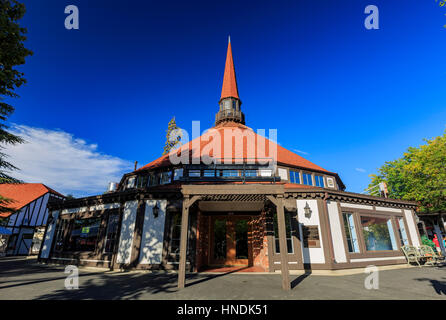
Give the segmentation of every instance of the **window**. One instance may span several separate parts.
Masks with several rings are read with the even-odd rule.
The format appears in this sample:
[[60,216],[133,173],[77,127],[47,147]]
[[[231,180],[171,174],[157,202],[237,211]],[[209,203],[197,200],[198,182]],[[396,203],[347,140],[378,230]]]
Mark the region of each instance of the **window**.
[[[294,252],[292,237],[291,233],[292,229],[291,222],[291,217],[289,213],[285,212],[286,237],[287,249],[288,254],[293,254]],[[280,253],[280,245],[278,229],[277,214],[278,213],[274,213],[274,224],[275,244],[275,253]]]
[[257,170],[245,170],[245,177],[256,177],[257,175]]
[[201,175],[201,174],[200,170],[189,170],[189,177],[200,177]]
[[303,180],[303,184],[308,185],[313,185],[312,180],[312,175],[308,173],[304,173],[302,174]]
[[361,219],[361,223],[363,230],[364,241],[365,241],[367,251],[397,250],[397,248],[393,229],[391,221],[389,218],[371,217],[367,217],[363,216]]
[[260,176],[265,177],[271,177],[273,173],[272,170],[266,169],[261,169],[260,172]]
[[[179,262],[180,247],[181,231],[181,223],[182,217],[181,213],[175,213],[172,217],[172,224],[171,229],[172,231],[170,240],[169,251],[169,256],[170,260],[175,262]],[[187,254],[188,256],[189,252],[190,243],[188,243],[187,247],[187,251],[186,256]],[[189,239],[189,229],[188,231],[188,235],[187,239]],[[189,223],[190,221],[190,216],[189,218]]]
[[183,175],[183,169],[181,168],[179,169],[175,169],[174,172],[174,181],[179,180]]
[[203,175],[205,177],[214,177],[215,175],[215,170],[204,170]]
[[291,170],[289,171],[290,173],[290,182],[293,183],[300,184],[300,172],[298,171]]
[[2,226],[6,227],[8,225],[9,221],[9,217],[5,218],[1,218],[0,216],[0,226]]
[[343,213],[344,226],[345,230],[346,237],[347,239],[348,251],[352,253],[356,253],[359,252],[359,248],[356,230],[354,222],[353,214],[351,213]]
[[165,172],[161,173],[161,184],[167,184],[171,182],[171,178],[172,172],[170,171]]
[[160,180],[160,174],[158,173],[154,174],[153,174],[149,176],[149,183],[148,181],[149,186],[155,186],[159,184]]
[[235,177],[240,176],[240,174],[238,170],[223,170],[223,177]]
[[136,177],[131,177],[129,178],[128,178],[126,186],[126,189],[130,189],[135,187]]
[[60,219],[57,224],[56,226],[55,235],[55,241],[54,250],[58,252],[61,251],[63,251],[64,245],[64,232],[68,225],[68,221],[70,220],[64,219]]
[[315,183],[317,187],[324,187],[324,181],[323,176],[319,175],[315,175]]
[[119,214],[117,213],[114,213],[110,214],[108,219],[106,236],[105,241],[104,252],[107,253],[112,253],[114,250],[117,238],[118,229],[119,223]]
[[405,227],[404,221],[402,217],[396,219],[396,223],[398,230],[401,242],[401,246],[408,245],[409,245],[409,243],[406,230]]
[[95,251],[98,241],[98,237],[101,219],[102,218],[96,217],[98,218],[75,219],[73,229],[70,237],[69,246],[71,251]]
[[143,188],[147,186],[148,180],[148,176],[139,176],[137,180],[137,188]]

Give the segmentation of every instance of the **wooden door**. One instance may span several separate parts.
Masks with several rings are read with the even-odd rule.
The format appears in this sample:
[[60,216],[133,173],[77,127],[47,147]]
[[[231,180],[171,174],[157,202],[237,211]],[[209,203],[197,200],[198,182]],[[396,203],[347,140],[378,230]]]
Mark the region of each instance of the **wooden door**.
[[251,220],[249,216],[228,216],[213,216],[211,219],[210,233],[211,231],[209,251],[210,265],[231,266],[247,266],[252,265]]

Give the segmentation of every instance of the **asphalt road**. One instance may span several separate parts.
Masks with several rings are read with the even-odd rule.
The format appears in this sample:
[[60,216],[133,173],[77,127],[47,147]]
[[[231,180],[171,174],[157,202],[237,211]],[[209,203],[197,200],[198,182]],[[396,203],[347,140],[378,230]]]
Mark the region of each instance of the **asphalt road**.
[[52,266],[37,264],[36,260],[16,257],[10,258],[0,258],[0,299],[9,300],[23,300],[38,299],[42,300],[65,299],[150,299],[170,300],[175,299],[232,299],[262,299],[266,300],[281,299],[398,299],[446,299],[446,267],[439,268],[433,267],[413,268],[379,271],[379,289],[367,290],[363,284],[367,274],[359,274],[344,276],[329,276],[311,275],[291,276],[293,290],[288,292],[281,290],[281,274],[187,274],[186,287],[182,291],[176,288],[177,275],[172,273],[115,272],[79,269],[79,289],[67,290],[64,285],[66,277],[63,266]]

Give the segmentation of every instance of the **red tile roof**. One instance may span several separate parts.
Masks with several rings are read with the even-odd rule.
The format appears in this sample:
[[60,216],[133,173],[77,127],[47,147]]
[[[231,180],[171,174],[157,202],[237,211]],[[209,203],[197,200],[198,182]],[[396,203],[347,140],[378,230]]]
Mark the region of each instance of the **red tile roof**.
[[232,54],[231,42],[229,40],[228,44],[226,61],[223,82],[221,95],[221,99],[228,97],[233,97],[239,99],[238,90],[235,71],[233,59]]
[[[17,210],[19,210],[31,202],[35,200],[45,194],[49,192],[63,197],[63,195],[48,187],[43,184],[39,183],[24,183],[22,184],[0,184],[0,194],[2,197],[14,200],[13,202],[9,203],[6,207]],[[12,213],[6,212],[4,213],[0,213],[0,217],[7,217]]]
[[[231,122],[224,122],[213,128],[201,136],[180,147],[140,168],[136,171],[171,166],[170,155],[180,157],[182,154],[187,156],[189,163],[192,163],[192,159],[206,156],[210,157],[230,159],[229,163],[234,162],[236,158],[253,159],[258,161],[267,158],[274,158],[280,164],[314,170],[329,173],[329,171],[286,149],[266,138],[257,134],[250,128],[242,124]],[[220,148],[213,148],[213,141],[217,142],[219,136],[221,140]],[[237,143],[243,146],[243,151],[237,147]],[[277,149],[277,156],[274,155],[274,149]],[[225,145],[228,152],[225,155]],[[239,142],[243,141],[243,145]]]

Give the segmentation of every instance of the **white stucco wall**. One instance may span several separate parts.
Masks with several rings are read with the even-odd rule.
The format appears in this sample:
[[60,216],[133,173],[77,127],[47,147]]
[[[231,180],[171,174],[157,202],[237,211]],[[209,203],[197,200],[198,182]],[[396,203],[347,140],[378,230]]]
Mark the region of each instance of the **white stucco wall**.
[[342,263],[347,262],[343,237],[342,228],[344,227],[339,217],[339,212],[337,202],[327,201],[328,212],[329,218],[330,228],[332,237],[334,253],[336,263]]
[[42,248],[40,257],[46,259],[50,256],[49,255],[53,240],[57,222],[59,215],[59,211],[54,211],[53,214],[53,218],[52,223],[47,226],[47,229],[44,241],[43,242],[43,246]]
[[133,201],[129,201],[124,204],[123,215],[121,229],[120,237],[116,262],[120,264],[129,264],[131,257],[135,226],[137,211],[138,203],[137,199]]
[[415,220],[411,210],[409,210],[405,209],[404,212],[408,226],[409,232],[411,239],[413,245],[418,247],[419,246],[421,245],[418,238],[418,232]]
[[[167,200],[146,200],[145,212],[141,242],[139,261],[140,264],[160,264],[162,260],[162,251],[163,247],[164,231],[166,212]],[[157,204],[160,213],[156,219],[153,215],[153,207]]]
[[[325,263],[324,253],[323,249],[324,244],[322,240],[322,234],[320,226],[319,215],[317,203],[317,200],[297,200],[297,207],[299,226],[299,231],[302,249],[304,263]],[[321,248],[305,248],[303,242],[303,238],[302,225],[307,226],[318,226],[319,237],[320,239]],[[306,218],[304,212],[304,207],[306,206],[306,202],[310,206],[312,213],[310,218]]]

